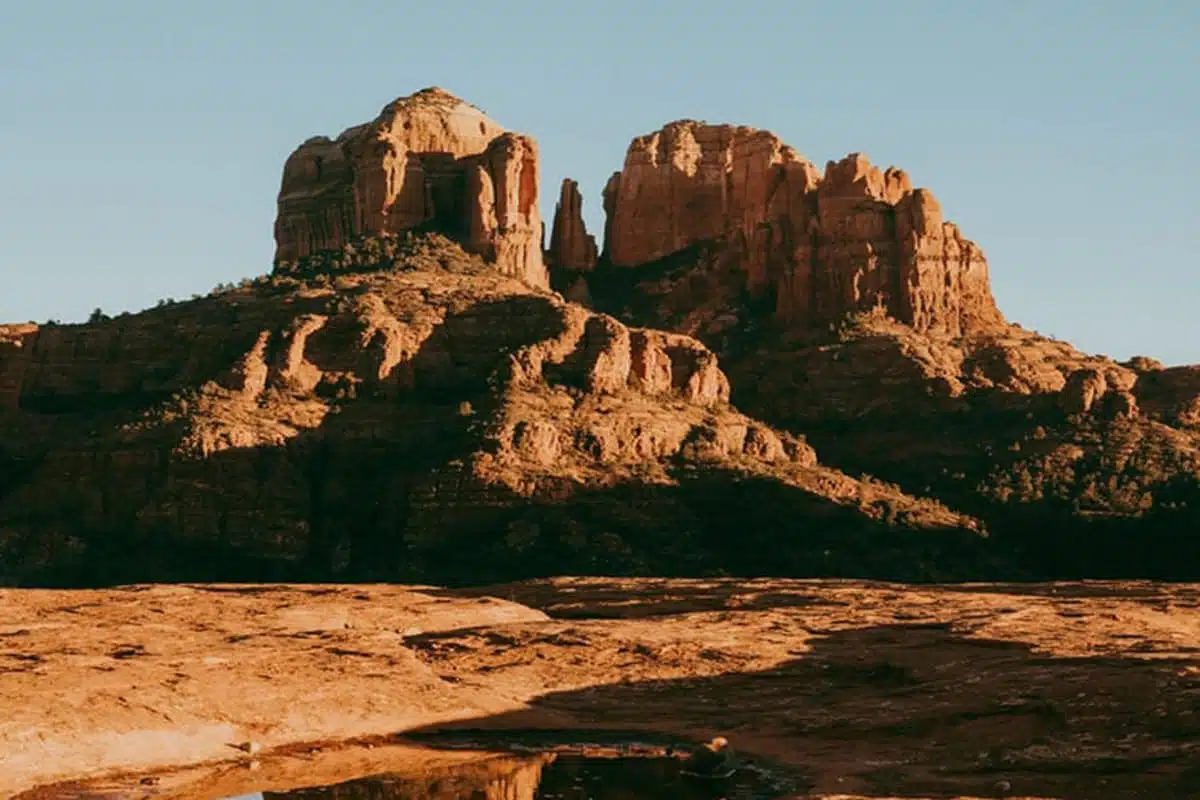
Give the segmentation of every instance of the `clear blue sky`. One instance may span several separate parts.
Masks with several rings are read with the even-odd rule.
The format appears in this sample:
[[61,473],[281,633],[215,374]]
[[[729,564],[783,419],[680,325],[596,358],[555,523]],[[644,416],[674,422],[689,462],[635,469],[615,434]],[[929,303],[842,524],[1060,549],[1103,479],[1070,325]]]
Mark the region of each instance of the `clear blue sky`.
[[1184,0],[1018,0],[738,3],[609,0],[602,2],[331,0],[96,0],[0,1],[0,320],[81,320],[96,305],[110,312],[146,307],[163,297],[181,298],[270,268],[275,201],[283,159],[301,140],[367,120],[392,98],[437,84],[482,107],[503,125],[537,137],[543,153],[543,211],[549,218],[562,176],[579,179],[591,228],[601,230],[600,191],[631,138],[681,116],[771,128],[818,165],[856,150],[907,170],[987,252],[1000,306],[1014,321],[1118,358],[1144,352],[1172,363],[1200,361],[1200,3]]

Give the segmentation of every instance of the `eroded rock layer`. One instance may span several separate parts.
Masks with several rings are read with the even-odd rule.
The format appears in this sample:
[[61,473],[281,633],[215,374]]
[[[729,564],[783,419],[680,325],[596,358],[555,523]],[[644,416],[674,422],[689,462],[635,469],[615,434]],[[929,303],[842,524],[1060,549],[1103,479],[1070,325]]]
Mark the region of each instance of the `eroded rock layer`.
[[306,141],[288,158],[284,168],[275,227],[277,265],[287,265],[316,252],[335,249],[364,236],[399,232],[429,225],[456,238],[470,252],[484,256],[502,272],[536,286],[549,285],[542,258],[542,225],[538,202],[538,161],[536,144],[530,137],[508,132],[475,107],[436,87],[391,102],[374,121],[347,129],[335,139],[317,136]]
[[0,582],[272,578],[467,581],[568,573],[806,575],[965,579],[977,577],[1189,577],[1200,569],[1200,371],[1141,358],[1118,364],[1005,322],[992,301],[983,255],[900,170],[880,171],[855,154],[822,173],[768,132],[683,121],[636,140],[606,190],[605,253],[598,260],[575,182],[563,182],[548,253],[560,294],[551,291],[543,260],[536,144],[438,89],[391,103],[374,122],[302,144],[283,170],[274,275],[198,300],[84,325],[0,325]]
[[555,212],[549,245],[548,256],[552,266],[578,272],[589,272],[595,268],[598,256],[597,247],[594,236],[588,233],[582,215],[582,198],[576,181],[564,178]]
[[737,261],[750,295],[772,299],[777,318],[792,326],[811,327],[837,320],[848,313],[882,307],[894,318],[920,331],[935,330],[957,335],[1004,324],[990,292],[987,264],[979,248],[942,217],[941,209],[929,191],[913,188],[907,174],[894,168],[881,172],[859,153],[827,165],[824,174],[769,131],[680,120],[631,142],[622,171],[614,174],[603,191],[606,211],[605,258],[614,267],[634,267],[655,262],[703,242],[720,242],[717,257]]
[[768,131],[680,120],[632,141],[622,170],[613,175],[603,193],[607,216],[604,253],[593,271],[556,269],[556,285],[630,324],[659,327],[698,337],[722,358],[738,408],[815,442],[824,459],[854,474],[874,474],[983,518],[1002,548],[1023,551],[1040,575],[1185,577],[1200,569],[1200,554],[1185,538],[1200,527],[1200,388],[1196,368],[1167,369],[1145,357],[1120,364],[1006,322],[992,299],[984,256],[942,213],[934,197],[898,169],[879,170],[857,153],[819,170]]
[[[779,432],[730,408],[729,383],[711,350],[691,337],[624,324],[503,275],[443,237],[402,235],[393,241],[359,242],[353,252],[385,261],[388,268],[353,272],[344,261],[349,248],[302,260],[300,269],[210,297],[92,324],[6,331],[0,351],[0,385],[7,387],[0,413],[0,581],[85,582],[198,578],[366,578],[456,581],[593,571],[633,573],[860,571],[899,576],[963,558],[982,571],[983,543],[974,520],[876,481],[858,480],[822,466],[802,437]],[[747,541],[790,531],[795,540],[783,554]],[[755,533],[732,535],[734,527],[750,523]],[[928,533],[909,544],[901,531]]]
[[[1189,799],[1197,796],[1195,715],[1200,702],[1200,584],[1110,582],[917,586],[846,581],[709,578],[564,578],[467,588],[383,585],[140,585],[93,591],[0,591],[6,663],[0,694],[1,795],[14,799],[150,797],[339,800],[779,798],[816,800]],[[731,737],[741,758],[754,761],[728,793],[680,775],[677,754],[714,731]],[[260,745],[257,768],[231,748],[248,740]],[[580,755],[592,759],[591,781],[580,770]],[[515,743],[551,752],[514,752]]]

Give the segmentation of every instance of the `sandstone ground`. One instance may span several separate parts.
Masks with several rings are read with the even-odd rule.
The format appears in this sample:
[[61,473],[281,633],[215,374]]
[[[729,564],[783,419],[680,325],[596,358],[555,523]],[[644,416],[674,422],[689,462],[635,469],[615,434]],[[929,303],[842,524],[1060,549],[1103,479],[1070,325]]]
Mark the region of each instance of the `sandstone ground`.
[[[66,784],[27,797],[92,797],[105,786],[135,796],[210,797],[301,783],[317,774],[327,783],[405,764],[419,771],[464,755],[390,750],[404,742],[388,737],[451,725],[483,728],[646,731],[697,739],[725,733],[744,751],[790,764],[812,778],[817,796],[903,797],[996,796],[999,782],[1008,781],[1012,796],[1066,798],[1187,797],[1200,789],[1200,586],[1139,583],[983,584],[919,588],[852,581],[561,579],[462,591],[433,587],[216,585],[138,586],[106,591],[3,591],[4,672],[0,678],[2,792],[126,771],[132,783],[111,774],[98,785]],[[374,750],[339,750],[338,739],[376,737]],[[247,771],[247,741],[261,742],[260,770]],[[212,767],[180,771],[167,768],[208,762]],[[134,780],[157,772],[153,787]]]

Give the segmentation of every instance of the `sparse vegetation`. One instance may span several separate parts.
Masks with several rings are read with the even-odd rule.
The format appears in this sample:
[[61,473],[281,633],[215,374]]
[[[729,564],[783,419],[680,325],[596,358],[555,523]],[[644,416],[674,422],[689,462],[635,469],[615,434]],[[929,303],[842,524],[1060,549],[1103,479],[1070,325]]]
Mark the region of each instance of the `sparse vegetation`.
[[[162,536],[207,535],[212,484],[235,521],[270,514],[270,530],[319,529],[327,523],[308,507],[308,480],[330,488],[339,537],[371,537],[376,523],[358,517],[369,507],[375,516],[403,516],[405,570],[352,559],[345,569],[368,575],[445,577],[449,568],[493,578],[528,569],[662,570],[678,551],[695,569],[753,571],[773,566],[815,564],[807,546],[783,555],[718,537],[739,510],[793,523],[819,507],[839,522],[818,538],[832,554],[894,528],[956,531],[974,539],[963,517],[933,501],[919,500],[883,482],[869,482],[870,502],[859,503],[859,481],[807,460],[805,444],[746,419],[720,397],[702,405],[670,391],[654,395],[628,385],[598,394],[584,379],[588,369],[619,369],[620,359],[600,365],[588,338],[580,338],[540,373],[513,370],[513,364],[542,364],[565,321],[557,301],[495,274],[481,261],[435,233],[363,242],[253,282],[259,321],[229,335],[240,341],[218,372],[154,401],[107,432],[100,422],[93,445],[103,451],[170,453],[172,462],[202,478],[177,482],[138,511],[139,529],[162,524]],[[299,362],[284,359],[300,296],[313,303],[305,311],[330,318],[301,349]],[[521,525],[522,554],[495,548],[493,534],[511,519],[538,519],[537,536]],[[873,560],[879,574],[908,575],[901,556]],[[472,519],[454,521],[473,497],[489,498]],[[706,445],[686,448],[690,430],[712,428]],[[262,353],[251,352],[260,328],[271,334]],[[480,557],[456,563],[445,556],[465,550]],[[573,542],[556,563],[554,541]],[[311,474],[297,485],[273,476]],[[171,509],[187,507],[193,516],[182,522]]]
[[420,271],[443,271],[459,274],[480,274],[488,269],[479,259],[468,254],[455,242],[440,233],[424,231],[406,231],[402,233],[363,237],[336,250],[318,252],[294,262],[283,261],[276,264],[273,280],[278,282],[291,277],[326,286],[340,273],[350,273],[389,270]]
[[[204,347],[225,347],[217,358],[200,351],[189,327],[186,358],[165,351],[158,364],[189,364],[136,377],[146,402],[119,411],[77,412],[98,464],[110,453],[167,453],[181,478],[136,510],[140,536],[214,536],[215,492],[222,493],[223,525],[271,532],[262,552],[307,538],[314,529],[351,555],[341,570],[373,578],[515,577],[520,570],[709,571],[851,574],[909,578],[1022,576],[1030,553],[1012,542],[1026,508],[1053,509],[1075,525],[1116,508],[1129,515],[1179,514],[1196,500],[1187,487],[1164,489],[1173,474],[1193,468],[1174,458],[1174,429],[1139,420],[1113,421],[1088,412],[1071,419],[1056,404],[1052,377],[1082,358],[1061,343],[1043,343],[1020,331],[1003,340],[960,338],[959,345],[914,333],[877,307],[849,316],[815,342],[798,338],[734,381],[761,393],[697,404],[676,393],[650,394],[627,383],[596,390],[600,339],[570,338],[560,301],[505,278],[438,233],[370,238],[239,283],[218,286],[203,309],[246,324],[214,332]],[[149,315],[123,333],[172,340],[178,319],[195,324],[191,313]],[[352,554],[386,537],[396,561],[384,565]],[[293,351],[297,319],[324,318]],[[808,432],[823,463],[807,459],[807,445],[779,428]],[[743,404],[774,420],[777,429],[741,416]],[[134,459],[123,466],[136,484],[149,467]],[[755,340],[741,321],[733,321],[739,347]],[[497,531],[511,531],[523,550],[505,550]],[[912,402],[939,412],[905,419]],[[311,505],[319,485],[325,507]]]

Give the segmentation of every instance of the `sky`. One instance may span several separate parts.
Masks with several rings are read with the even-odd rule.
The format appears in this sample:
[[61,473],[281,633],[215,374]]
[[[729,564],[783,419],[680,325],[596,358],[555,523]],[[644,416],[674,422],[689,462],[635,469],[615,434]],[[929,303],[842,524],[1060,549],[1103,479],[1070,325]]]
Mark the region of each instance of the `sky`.
[[601,190],[632,138],[680,117],[770,129],[819,166],[854,151],[906,170],[987,254],[997,301],[1011,321],[1118,359],[1144,353],[1172,364],[1200,361],[1200,3],[1181,0],[1003,0],[834,3],[798,0],[740,3],[611,0],[601,3],[460,0],[457,4],[362,0],[211,0],[189,3],[154,0],[0,2],[0,321],[81,321],[97,306],[110,313],[152,306],[159,298],[182,298],[271,269],[275,204],[284,159],[301,141],[371,119],[393,98],[436,84],[481,107],[503,126],[534,136],[542,149],[542,214],[550,220],[562,177],[579,180],[590,230],[602,232]]

